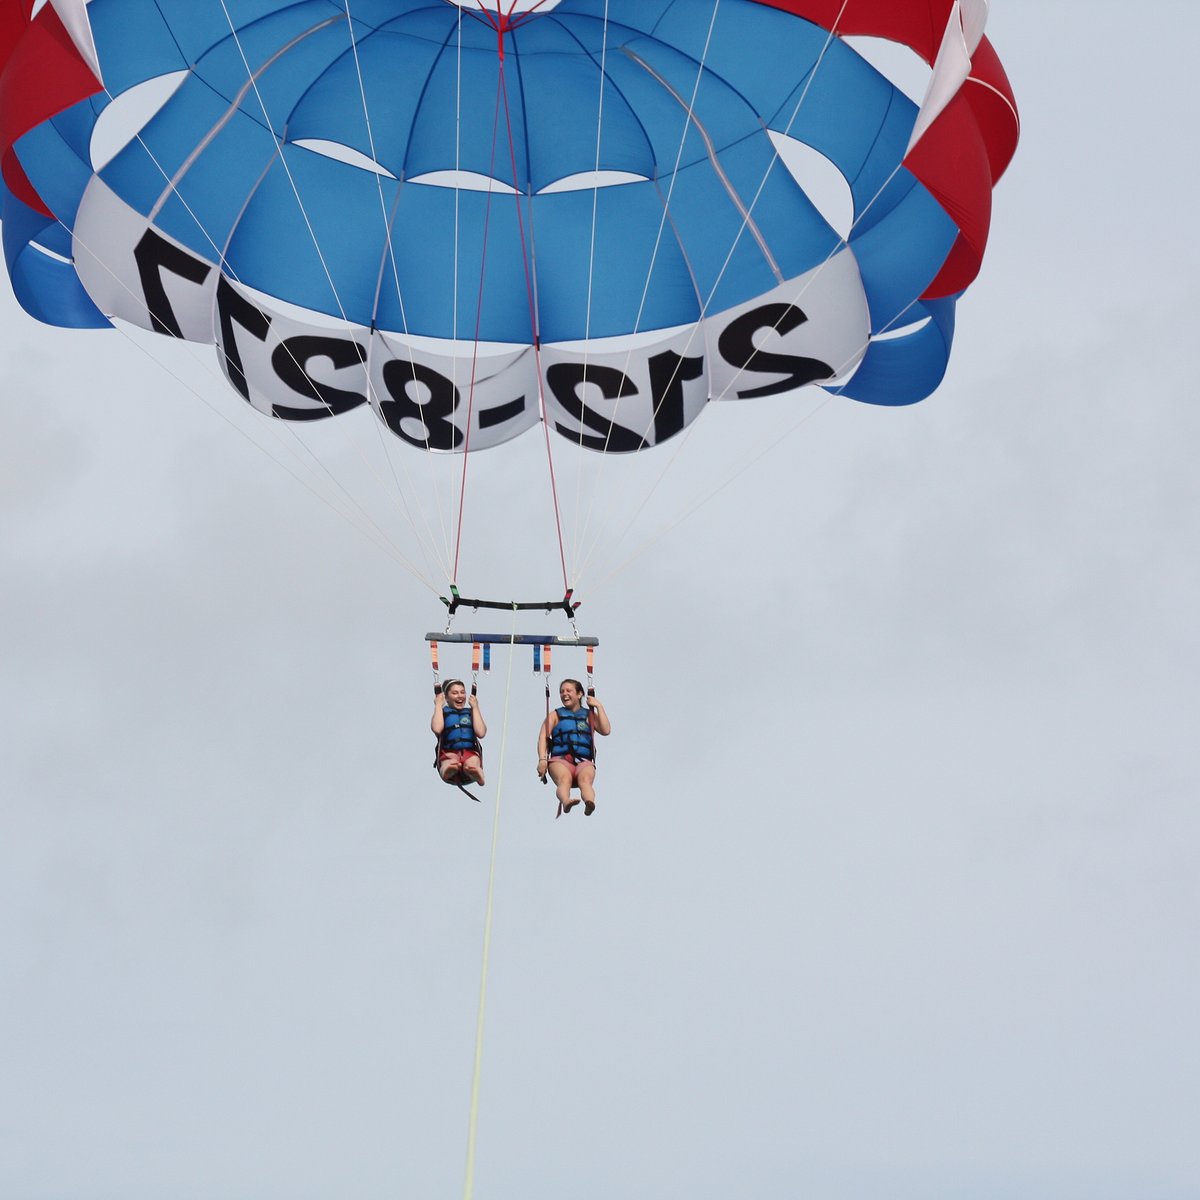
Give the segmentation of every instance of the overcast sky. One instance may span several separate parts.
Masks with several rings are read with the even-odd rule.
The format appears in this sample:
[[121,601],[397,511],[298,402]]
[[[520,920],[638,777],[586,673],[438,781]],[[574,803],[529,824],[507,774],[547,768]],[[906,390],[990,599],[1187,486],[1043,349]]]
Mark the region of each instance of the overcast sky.
[[[430,767],[428,630],[442,623],[437,598],[262,451],[290,462],[292,447],[185,354],[159,356],[206,397],[208,406],[119,333],[71,334],[34,325],[3,291],[0,460],[0,724],[0,1195],[18,1200],[364,1200],[462,1195],[493,812],[501,809],[475,1187],[479,1200],[659,1198],[866,1200],[1191,1200],[1200,1195],[1200,903],[1197,715],[1200,504],[1193,316],[1197,312],[1195,0],[1159,0],[1149,21],[1115,0],[994,0],[990,29],[1023,110],[1023,144],[997,192],[989,258],[963,305],[948,381],[923,405],[894,412],[814,397],[761,408],[752,437],[740,405],[709,410],[626,537],[621,516],[662,470],[668,447],[603,483],[580,628],[602,638],[596,684],[615,725],[600,758],[598,814],[559,820],[533,772],[542,697],[526,656],[499,651],[482,695],[491,730],[485,805],[438,785]],[[461,583],[503,596],[561,590],[537,434],[473,461]],[[352,416],[303,433],[348,479],[376,434]],[[787,428],[788,436],[685,523],[672,521]],[[363,483],[364,504],[403,546],[407,526]],[[664,537],[605,583],[642,542]],[[554,677],[583,669],[564,651]]]

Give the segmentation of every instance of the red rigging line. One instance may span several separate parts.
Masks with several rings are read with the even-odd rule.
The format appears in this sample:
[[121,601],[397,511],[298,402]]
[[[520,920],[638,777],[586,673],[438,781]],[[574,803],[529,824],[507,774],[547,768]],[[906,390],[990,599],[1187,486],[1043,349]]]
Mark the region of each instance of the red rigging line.
[[[529,251],[521,205],[521,193],[517,191],[515,198],[523,266],[530,316],[538,391],[538,401],[545,439],[556,530],[564,588],[570,590],[563,538],[561,517],[553,457],[549,435],[549,427],[542,388],[542,371],[540,337],[533,286]],[[514,183],[518,177],[510,110],[508,99],[504,64],[502,58],[499,69],[500,89],[503,99],[506,125]]]
[[[467,421],[463,452],[463,466],[461,482],[452,582],[457,581],[462,539],[462,531],[473,412],[474,392],[477,374],[479,338],[481,325],[492,198],[492,191],[489,186],[485,207],[476,320],[473,343],[471,371],[468,392]],[[501,92],[503,85],[502,70],[497,89],[489,177],[494,179],[499,120]],[[457,278],[454,286],[457,292]]]
[[[521,203],[522,193],[517,189],[514,194],[524,277],[530,318],[530,333],[535,359],[539,411],[543,427],[556,532],[564,589],[570,592],[556,475],[542,384],[542,367],[540,339],[529,249]],[[478,358],[478,346],[482,311],[492,191],[489,187],[485,216],[474,344],[468,399],[467,426],[463,451],[463,462],[452,582],[456,582],[461,552],[471,425]],[[515,19],[500,11],[498,3],[495,17],[483,8],[480,0],[482,16],[499,32],[499,68],[489,176],[494,179],[501,103],[503,107],[514,185],[518,177],[511,113],[508,99],[502,35],[533,13],[544,0]]]

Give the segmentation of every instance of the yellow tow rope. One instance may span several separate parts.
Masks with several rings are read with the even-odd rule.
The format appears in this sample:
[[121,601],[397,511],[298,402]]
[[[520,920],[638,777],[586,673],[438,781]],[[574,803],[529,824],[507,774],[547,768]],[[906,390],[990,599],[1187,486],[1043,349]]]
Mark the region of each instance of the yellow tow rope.
[[[481,973],[466,1158],[464,1188],[464,1200],[472,1200],[473,1195],[481,1077],[491,935],[494,907],[494,889],[499,826],[506,751],[512,676],[512,666],[515,655],[515,646],[510,644],[509,663],[506,686],[501,738],[501,746],[491,844],[484,925]],[[516,631],[517,611],[514,606],[513,635]]]

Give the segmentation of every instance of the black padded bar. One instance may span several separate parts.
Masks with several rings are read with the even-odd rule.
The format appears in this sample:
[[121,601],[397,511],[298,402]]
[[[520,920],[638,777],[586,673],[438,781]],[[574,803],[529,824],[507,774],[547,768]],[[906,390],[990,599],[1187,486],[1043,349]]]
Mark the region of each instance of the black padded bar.
[[548,613],[557,610],[562,611],[570,618],[580,606],[580,602],[573,602],[573,589],[569,589],[561,599],[541,602],[509,602],[464,598],[459,595],[457,589],[452,587],[452,598],[439,597],[446,606],[452,617],[460,607],[468,607],[474,609],[487,609],[503,611],[543,611]]

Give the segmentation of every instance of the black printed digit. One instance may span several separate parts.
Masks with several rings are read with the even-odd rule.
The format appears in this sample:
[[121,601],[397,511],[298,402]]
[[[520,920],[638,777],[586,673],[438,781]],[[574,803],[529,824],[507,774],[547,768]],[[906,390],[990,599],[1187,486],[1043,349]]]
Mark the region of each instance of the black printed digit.
[[291,420],[305,420],[318,419],[348,411],[366,402],[366,393],[337,388],[314,380],[308,370],[309,361],[316,358],[327,358],[338,369],[366,363],[366,348],[352,339],[317,335],[299,335],[283,340],[272,354],[272,365],[278,378],[298,394],[317,400],[324,408],[301,408],[279,405],[272,405],[273,416]]
[[163,280],[164,270],[195,284],[203,283],[211,272],[212,266],[165,239],[152,228],[148,228],[135,247],[133,252],[145,301],[154,331],[181,339],[183,334],[177,317],[170,303]]
[[751,398],[778,394],[816,382],[831,379],[835,372],[828,364],[813,358],[760,350],[755,345],[754,334],[767,328],[784,336],[807,322],[807,314],[792,304],[770,303],[754,309],[734,319],[719,336],[718,348],[725,361],[735,368],[760,373],[781,373],[787,377],[780,381],[736,392],[739,398]]
[[637,387],[624,373],[616,368],[572,362],[552,364],[547,371],[547,383],[559,404],[584,427],[597,431],[601,436],[582,434],[564,425],[556,423],[555,430],[575,443],[595,450],[613,452],[630,452],[645,448],[646,441],[634,432],[595,412],[585,404],[578,394],[579,387],[585,383],[598,386],[604,399],[624,398],[638,395]]
[[704,373],[704,357],[685,357],[667,350],[650,358],[648,362],[652,394],[655,406],[654,428],[656,445],[682,431],[686,420],[684,383],[699,379]]
[[[390,398],[381,402],[380,407],[385,423],[397,435],[414,446],[444,451],[458,449],[466,439],[464,433],[448,419],[457,411],[460,401],[459,390],[452,381],[431,368],[411,360],[393,359],[384,365],[383,382]],[[413,436],[401,426],[405,419],[419,423],[424,431],[424,436]],[[427,401],[419,402],[412,393],[416,385],[424,385],[430,393]]]
[[233,288],[223,275],[218,282],[216,298],[226,372],[232,384],[245,399],[250,400],[250,392],[235,331],[235,325],[239,325],[259,341],[265,341],[271,324],[271,318]]

